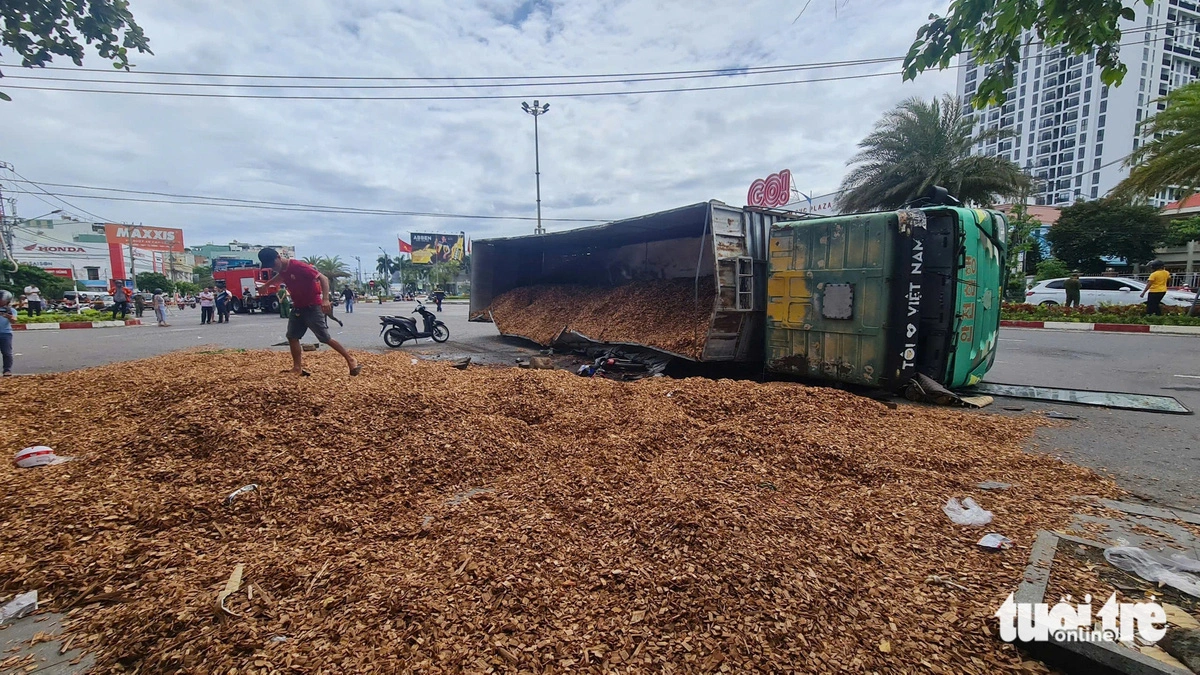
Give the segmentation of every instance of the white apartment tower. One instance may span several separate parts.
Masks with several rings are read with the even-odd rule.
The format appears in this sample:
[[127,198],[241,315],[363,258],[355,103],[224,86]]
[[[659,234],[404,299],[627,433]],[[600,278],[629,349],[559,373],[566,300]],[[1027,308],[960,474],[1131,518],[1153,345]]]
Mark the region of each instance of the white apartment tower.
[[[1036,204],[1061,206],[1077,200],[1102,198],[1129,173],[1123,160],[1144,141],[1136,125],[1164,106],[1158,99],[1178,87],[1200,78],[1200,13],[1195,2],[1187,0],[1158,0],[1149,8],[1140,2],[1130,2],[1136,13],[1134,20],[1122,23],[1121,61],[1129,68],[1121,86],[1111,88],[1102,84],[1093,57],[1068,55],[1060,48],[1049,48],[1037,43],[1036,34],[1027,34],[1016,76],[1003,105],[973,111],[967,102],[989,65],[977,63],[968,55],[961,58],[957,92],[978,133],[988,129],[1010,129],[1013,136],[975,145],[974,154],[1009,157],[1037,179]],[[1167,190],[1152,201],[1160,207],[1174,196]]]

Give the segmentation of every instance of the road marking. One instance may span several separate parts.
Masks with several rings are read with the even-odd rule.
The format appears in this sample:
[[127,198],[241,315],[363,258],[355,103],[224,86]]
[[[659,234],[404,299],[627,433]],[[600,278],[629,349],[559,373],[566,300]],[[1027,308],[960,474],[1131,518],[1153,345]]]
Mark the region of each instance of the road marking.
[[1176,374],[1172,376],[1174,377],[1183,378],[1196,379],[1200,379],[1200,375],[1188,375]]
[[1023,339],[1003,338],[999,338],[999,341],[1009,341],[1022,342],[1027,341]]

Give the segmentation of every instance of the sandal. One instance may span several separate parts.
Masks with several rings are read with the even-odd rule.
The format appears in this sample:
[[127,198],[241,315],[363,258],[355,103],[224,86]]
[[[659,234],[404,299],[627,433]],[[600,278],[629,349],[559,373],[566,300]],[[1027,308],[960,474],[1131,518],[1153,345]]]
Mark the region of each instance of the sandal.
[[362,364],[357,364],[352,368],[350,370],[350,374],[352,377],[357,376],[361,373],[363,367]]

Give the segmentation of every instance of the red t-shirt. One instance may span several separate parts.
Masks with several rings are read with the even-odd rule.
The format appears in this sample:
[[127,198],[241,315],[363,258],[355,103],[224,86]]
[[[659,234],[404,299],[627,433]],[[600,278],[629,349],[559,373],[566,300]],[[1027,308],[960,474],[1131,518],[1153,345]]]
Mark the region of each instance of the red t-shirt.
[[280,281],[286,285],[292,299],[293,307],[299,309],[321,305],[321,293],[318,279],[320,274],[316,268],[309,264],[298,260],[293,259],[288,261],[284,271],[280,275]]

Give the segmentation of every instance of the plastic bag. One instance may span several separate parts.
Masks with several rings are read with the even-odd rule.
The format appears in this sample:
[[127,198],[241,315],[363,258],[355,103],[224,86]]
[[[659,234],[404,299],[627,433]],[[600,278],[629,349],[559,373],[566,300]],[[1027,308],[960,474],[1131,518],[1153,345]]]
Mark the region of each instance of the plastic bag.
[[959,499],[951,497],[943,507],[944,512],[955,524],[973,526],[982,526],[990,523],[993,518],[993,513],[985,510],[969,497],[965,498],[960,505]]
[[1177,554],[1168,559],[1157,558],[1141,548],[1128,546],[1105,548],[1104,557],[1111,565],[1148,581],[1169,586],[1195,597],[1200,597],[1200,577],[1187,572],[1200,570],[1200,562]]

